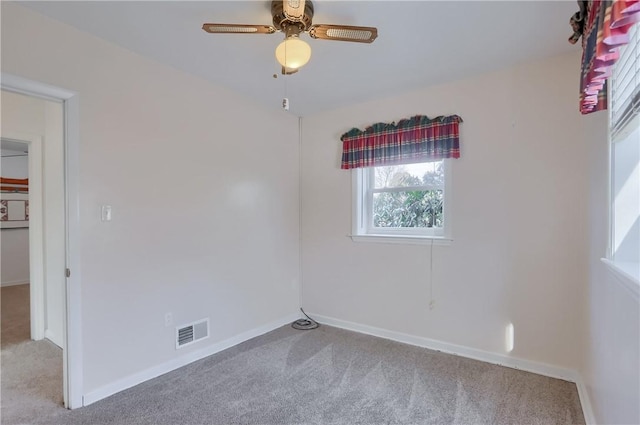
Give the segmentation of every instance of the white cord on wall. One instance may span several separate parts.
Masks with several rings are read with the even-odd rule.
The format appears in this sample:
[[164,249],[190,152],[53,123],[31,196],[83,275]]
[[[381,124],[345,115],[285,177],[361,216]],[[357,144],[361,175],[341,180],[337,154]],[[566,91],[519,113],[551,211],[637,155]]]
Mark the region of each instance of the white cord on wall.
[[298,283],[299,289],[299,308],[303,310],[303,276],[302,257],[303,253],[302,242],[302,165],[302,117],[298,117],[298,146],[299,150],[298,167],[298,192],[299,206],[298,211],[299,215],[298,220],[299,227],[298,231],[299,241],[299,245],[298,249],[299,255],[299,265],[298,263],[299,273]]
[[430,248],[429,279],[429,309],[432,310],[435,308],[435,301],[433,297],[433,247],[434,243],[433,239],[431,239]]
[[298,285],[299,289],[299,306],[300,310],[305,317],[294,321],[291,325],[294,329],[301,330],[311,330],[316,328],[320,325],[306,314],[303,308],[303,283],[302,260],[302,189],[301,185],[302,179],[302,117],[298,117],[298,130],[299,150],[298,167],[299,201],[299,265],[299,281]]

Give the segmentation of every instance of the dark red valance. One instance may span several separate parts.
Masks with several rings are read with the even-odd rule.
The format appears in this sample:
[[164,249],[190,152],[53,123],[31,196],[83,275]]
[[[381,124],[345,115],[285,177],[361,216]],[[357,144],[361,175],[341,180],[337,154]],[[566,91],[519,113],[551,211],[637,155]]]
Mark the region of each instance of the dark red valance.
[[606,83],[611,74],[612,68],[619,56],[618,49],[629,42],[628,32],[632,25],[640,20],[640,0],[626,0],[604,1],[594,0],[592,1],[578,1],[581,11],[575,14],[571,19],[571,23],[576,32],[568,41],[575,43],[581,34],[582,38],[583,53],[581,71],[580,98],[580,109],[583,114],[589,113],[607,108],[607,100]]
[[458,115],[442,116],[431,119],[426,116],[419,115],[408,119],[403,119],[396,124],[380,123],[374,124],[363,131],[355,128],[342,135],[343,151],[341,169],[348,169],[384,165],[390,165],[423,162],[447,158],[460,158],[459,137],[459,124],[463,121]]

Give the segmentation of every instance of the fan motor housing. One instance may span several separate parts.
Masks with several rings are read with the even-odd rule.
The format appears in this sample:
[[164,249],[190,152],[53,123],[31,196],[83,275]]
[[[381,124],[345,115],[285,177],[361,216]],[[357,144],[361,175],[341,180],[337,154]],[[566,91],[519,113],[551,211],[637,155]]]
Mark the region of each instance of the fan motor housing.
[[314,8],[311,0],[305,0],[305,10],[303,18],[299,21],[291,20],[284,15],[283,4],[282,0],[272,0],[271,11],[273,18],[273,26],[277,29],[281,31],[287,32],[287,28],[291,26],[298,27],[301,32],[306,31],[311,25],[314,12]]

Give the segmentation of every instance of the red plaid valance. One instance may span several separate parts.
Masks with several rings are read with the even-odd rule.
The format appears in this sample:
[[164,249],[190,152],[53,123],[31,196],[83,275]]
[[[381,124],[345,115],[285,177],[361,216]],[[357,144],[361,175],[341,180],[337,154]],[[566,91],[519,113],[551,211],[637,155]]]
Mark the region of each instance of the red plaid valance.
[[413,163],[446,158],[460,158],[459,139],[459,124],[463,121],[458,115],[442,116],[431,119],[426,116],[419,115],[408,119],[403,119],[396,124],[378,123],[371,126],[362,131],[355,128],[342,135],[343,149],[341,169],[348,169],[374,166]]
[[[640,0],[626,0],[604,1],[592,0],[594,1],[579,1],[581,12],[576,13],[572,19],[572,26],[577,27],[582,27],[582,42],[583,50],[580,92],[580,109],[583,114],[589,113],[607,108],[607,100],[606,81],[611,75],[612,68],[619,56],[619,47],[629,42],[628,32],[632,25],[640,20]],[[579,34],[573,37],[577,41]]]

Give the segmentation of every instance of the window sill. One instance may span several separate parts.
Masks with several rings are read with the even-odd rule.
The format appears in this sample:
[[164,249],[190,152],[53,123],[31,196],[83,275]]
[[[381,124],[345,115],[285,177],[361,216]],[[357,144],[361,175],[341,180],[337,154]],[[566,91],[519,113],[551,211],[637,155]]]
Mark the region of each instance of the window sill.
[[434,236],[436,237],[428,236],[415,236],[405,235],[401,236],[395,235],[374,235],[370,234],[368,235],[347,235],[355,242],[383,243],[392,244],[430,245],[439,246],[450,246],[453,240],[449,238]]
[[640,263],[636,262],[616,262],[602,257],[601,260],[613,273],[624,286],[633,293],[636,298],[640,298]]

